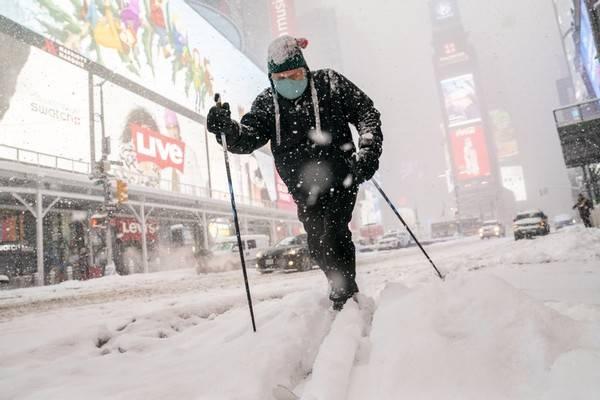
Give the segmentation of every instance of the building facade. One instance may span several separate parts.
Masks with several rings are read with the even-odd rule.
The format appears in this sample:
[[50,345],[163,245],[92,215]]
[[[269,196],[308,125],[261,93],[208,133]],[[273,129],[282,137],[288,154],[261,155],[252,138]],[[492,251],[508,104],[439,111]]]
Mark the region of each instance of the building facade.
[[438,85],[440,104],[444,117],[443,128],[447,143],[446,148],[452,179],[452,186],[456,201],[456,218],[461,221],[469,218],[509,220],[514,210],[515,197],[519,196],[522,183],[522,169],[519,171],[512,158],[516,155],[516,140],[507,130],[502,136],[494,134],[496,125],[501,125],[507,116],[498,111],[494,112],[489,109],[481,80],[476,53],[463,26],[458,2],[454,0],[433,0],[430,5],[433,33],[433,61],[436,81]]
[[[22,284],[31,284],[33,270],[41,283],[67,274],[68,266],[78,278],[100,274],[110,254],[118,270],[124,273],[192,265],[198,253],[220,237],[233,234],[229,196],[222,149],[205,129],[205,114],[212,105],[212,95],[218,91],[231,103],[235,117],[242,116],[257,92],[267,83],[263,72],[183,1],[150,1],[150,10],[139,9],[138,2],[115,2],[101,10],[92,3],[79,10],[69,1],[55,0],[51,13],[47,3],[32,0],[0,5],[0,46],[3,54],[0,105],[0,219],[3,229],[0,254],[0,267],[11,276],[22,276]],[[265,233],[274,241],[300,230],[292,200],[280,183],[270,153],[262,150],[251,156],[231,156],[234,189],[241,214],[242,233]],[[129,201],[113,208],[108,221],[97,223],[107,205],[107,188],[97,184],[100,171],[109,175],[108,191],[113,193],[116,179],[129,183]],[[81,29],[66,23],[75,21]]]

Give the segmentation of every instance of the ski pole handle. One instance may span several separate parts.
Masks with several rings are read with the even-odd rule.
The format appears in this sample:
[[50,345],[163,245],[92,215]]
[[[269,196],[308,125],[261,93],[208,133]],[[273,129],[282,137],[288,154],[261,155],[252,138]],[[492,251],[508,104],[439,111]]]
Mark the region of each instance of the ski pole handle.
[[[227,145],[226,140],[226,136],[224,132],[221,132],[220,137],[221,135],[221,141],[223,149],[225,153],[226,164],[228,162]],[[221,100],[221,96],[220,93],[215,93],[214,98],[215,104],[217,108],[222,108],[224,107]]]

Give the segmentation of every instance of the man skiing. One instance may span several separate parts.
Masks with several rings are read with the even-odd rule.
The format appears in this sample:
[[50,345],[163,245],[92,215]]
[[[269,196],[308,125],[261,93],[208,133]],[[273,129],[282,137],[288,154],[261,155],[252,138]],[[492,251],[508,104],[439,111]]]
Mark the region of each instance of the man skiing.
[[581,218],[586,228],[587,227],[592,227],[591,216],[591,212],[594,208],[593,203],[582,194],[584,193],[580,193],[578,197],[577,202],[573,207],[573,209],[577,208],[579,212]]
[[[264,90],[255,100],[250,111],[238,122],[232,120],[228,104],[212,107],[207,115],[207,128],[221,143],[220,134],[225,133],[229,152],[247,155],[270,141],[277,170],[297,205],[299,218],[307,234],[310,254],[324,272],[330,284],[329,296],[335,310],[340,310],[348,299],[358,292],[355,276],[355,250],[348,225],[352,216],[359,185],[372,177],[378,168],[383,139],[379,112],[374,108],[372,100],[344,76],[332,70],[310,71],[302,52],[309,42],[284,35],[276,40],[269,47],[268,68],[271,87]],[[349,124],[355,125],[359,135],[358,151],[353,142]]]

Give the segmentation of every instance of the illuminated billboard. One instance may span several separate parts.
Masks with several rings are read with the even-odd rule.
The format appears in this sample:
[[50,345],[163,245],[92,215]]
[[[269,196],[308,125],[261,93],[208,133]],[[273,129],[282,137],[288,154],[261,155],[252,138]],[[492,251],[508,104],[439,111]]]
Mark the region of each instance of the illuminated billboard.
[[[80,56],[68,49],[74,49],[137,83],[198,112],[205,112],[212,104],[211,95],[216,87],[232,105],[233,117],[239,119],[254,98],[268,83],[265,75],[180,0],[146,2],[148,9],[142,7],[142,1],[107,1],[90,4],[59,0],[0,1],[0,13],[70,48],[65,49],[48,40],[36,39],[34,48],[13,38],[7,24],[0,35],[1,67],[3,72],[0,76],[0,144],[0,158],[31,158],[31,162],[53,167],[64,160],[76,172],[89,173],[90,145],[88,72],[84,69],[95,64],[70,63],[55,56],[59,52],[69,52],[76,58]],[[201,118],[186,116],[158,104],[132,90],[94,77],[95,112],[100,113],[100,90],[102,90],[106,133],[111,142],[112,173],[135,185],[224,200],[229,200],[222,148],[206,130]],[[242,203],[260,206],[278,200],[274,165],[270,155],[262,153],[249,156],[231,155],[234,188]],[[160,19],[162,15],[167,26],[168,41],[162,43],[156,31],[152,36],[148,18]],[[122,44],[131,41],[132,47],[113,48],[116,38],[106,27],[117,28]],[[192,27],[185,33],[185,46],[178,49],[175,34],[186,26]],[[96,118],[95,147],[100,150],[100,120]],[[180,49],[190,57],[178,58]],[[141,25],[137,27],[132,21],[139,17]],[[76,18],[92,18],[84,23]],[[76,25],[81,29],[73,36]],[[101,158],[96,149],[96,161]],[[23,150],[48,154],[41,155]]]
[[452,19],[457,17],[458,13],[458,9],[455,0],[438,0],[432,3],[433,21],[437,23],[444,22]]
[[516,201],[527,201],[527,193],[524,174],[522,166],[518,165],[513,166],[504,166],[500,168],[502,179],[503,186],[507,189],[513,192]]
[[515,130],[512,123],[511,115],[505,110],[499,109],[489,110],[489,114],[491,125],[494,135],[496,146],[496,153],[499,160],[502,161],[517,156],[519,153],[519,149]]
[[477,98],[474,78],[472,74],[463,75],[443,80],[440,82],[448,121],[448,126],[451,127],[477,122],[481,120],[481,113]]
[[579,49],[581,64],[588,78],[592,90],[590,94],[594,97],[600,97],[600,65],[597,59],[598,55],[594,41],[594,38],[590,14],[585,0],[581,0],[580,5],[580,32]]
[[72,0],[9,0],[0,2],[0,14],[52,40],[165,97],[201,114],[205,114],[212,104],[212,95],[218,90],[233,106],[247,106],[260,91],[268,85],[267,77],[226,39],[182,0],[110,0],[94,1]]
[[269,8],[271,20],[271,30],[274,37],[278,37],[286,35],[294,35],[296,30],[296,20],[293,0],[269,0]]
[[[134,184],[160,189],[201,196],[208,196],[208,165],[206,155],[206,144],[204,132],[204,126],[107,81],[103,86],[103,90],[106,134],[111,139],[111,152],[109,158],[119,163],[112,167],[112,173]],[[217,168],[223,168],[220,164]]]
[[242,177],[242,191],[250,200],[254,204],[262,204],[266,202],[277,202],[277,194],[275,172],[275,165],[271,156],[260,151],[255,151],[252,155],[244,156],[240,156]]
[[[228,187],[222,148],[211,134],[206,134],[204,125],[198,123],[111,83],[107,83],[103,85],[106,131],[111,140],[111,150],[110,159],[116,163],[111,172],[133,184],[181,193],[224,200],[229,200]],[[271,155],[258,151],[251,155],[230,155],[233,185],[240,203],[257,206],[264,206],[277,200],[274,163]]]
[[[90,159],[90,145],[88,103],[87,72],[36,48],[31,47],[0,32],[0,49],[2,56],[0,60],[0,142],[4,147],[0,150],[2,158],[17,159],[17,154],[5,146],[28,150],[32,153],[23,152],[19,154],[19,160],[60,168],[65,159],[80,161],[74,164],[70,162],[65,168],[87,173]],[[37,152],[45,155],[38,156]]]
[[295,203],[285,184],[277,172],[276,175],[277,201],[277,208],[284,210],[294,211],[297,208]]
[[452,129],[449,133],[456,178],[460,181],[464,181],[487,176],[491,173],[489,156],[483,129],[481,125],[476,125],[472,126]]

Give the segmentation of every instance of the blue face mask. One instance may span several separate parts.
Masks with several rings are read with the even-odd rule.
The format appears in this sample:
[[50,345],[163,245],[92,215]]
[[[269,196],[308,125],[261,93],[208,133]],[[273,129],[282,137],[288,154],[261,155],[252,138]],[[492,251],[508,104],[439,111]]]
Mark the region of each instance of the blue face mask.
[[299,98],[303,94],[306,89],[308,85],[308,79],[306,78],[299,80],[294,80],[285,78],[287,79],[275,80],[273,81],[275,90],[282,96],[287,99],[292,100]]

